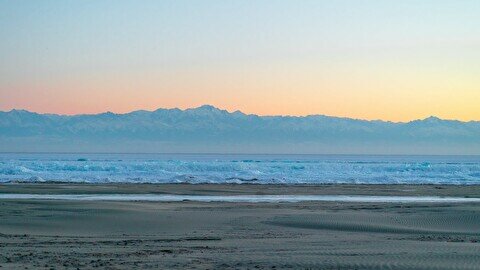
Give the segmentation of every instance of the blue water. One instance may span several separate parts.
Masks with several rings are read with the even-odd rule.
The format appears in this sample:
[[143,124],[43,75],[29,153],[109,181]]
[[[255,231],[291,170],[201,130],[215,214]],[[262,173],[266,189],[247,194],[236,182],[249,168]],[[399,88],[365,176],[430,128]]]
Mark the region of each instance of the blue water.
[[21,154],[5,153],[0,155],[0,182],[28,181],[33,182],[53,181],[102,183],[115,182],[152,183],[256,183],[266,184],[281,183],[289,184],[312,183],[369,183],[382,184],[395,183],[418,184],[480,184],[480,156],[361,156],[327,155],[196,155],[174,154]]

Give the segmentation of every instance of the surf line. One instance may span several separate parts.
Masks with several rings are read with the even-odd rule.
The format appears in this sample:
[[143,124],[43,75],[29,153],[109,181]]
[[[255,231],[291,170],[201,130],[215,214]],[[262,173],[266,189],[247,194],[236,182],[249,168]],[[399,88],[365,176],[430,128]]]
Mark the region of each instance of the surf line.
[[379,196],[357,195],[188,195],[166,194],[21,194],[5,193],[0,195],[0,200],[58,200],[81,201],[141,201],[164,202],[180,202],[184,201],[205,202],[221,202],[244,203],[276,203],[315,202],[347,202],[370,203],[457,203],[480,202],[480,198],[460,197],[419,196]]

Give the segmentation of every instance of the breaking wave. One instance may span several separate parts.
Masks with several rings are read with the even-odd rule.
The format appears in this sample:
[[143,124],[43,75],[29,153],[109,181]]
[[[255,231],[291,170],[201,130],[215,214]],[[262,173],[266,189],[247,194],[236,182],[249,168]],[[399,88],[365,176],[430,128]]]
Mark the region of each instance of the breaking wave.
[[17,181],[36,182],[52,181],[102,183],[114,182],[145,183],[235,183],[288,184],[341,183],[376,184],[480,184],[480,157],[472,156],[468,157],[448,156],[443,157],[425,156],[328,156],[302,155],[260,155],[256,156],[236,155],[161,155],[139,154],[91,154],[87,155],[71,154],[0,154],[0,182],[13,182]]

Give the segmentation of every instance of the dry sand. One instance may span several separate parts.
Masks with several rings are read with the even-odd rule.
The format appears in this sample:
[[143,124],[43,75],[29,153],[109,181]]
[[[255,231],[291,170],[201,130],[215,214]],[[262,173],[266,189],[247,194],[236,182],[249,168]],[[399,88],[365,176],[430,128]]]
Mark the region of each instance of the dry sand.
[[[313,269],[480,269],[480,204],[376,203],[344,203],[322,202],[280,203],[116,202],[96,201],[0,200],[0,269],[83,269],[94,268],[117,269],[150,268],[177,269],[282,269],[286,268]],[[459,196],[480,197],[480,186],[344,185],[294,186],[224,185],[82,185],[60,184],[0,184],[0,193],[80,194],[105,193],[157,193],[205,195],[222,194],[318,194]]]

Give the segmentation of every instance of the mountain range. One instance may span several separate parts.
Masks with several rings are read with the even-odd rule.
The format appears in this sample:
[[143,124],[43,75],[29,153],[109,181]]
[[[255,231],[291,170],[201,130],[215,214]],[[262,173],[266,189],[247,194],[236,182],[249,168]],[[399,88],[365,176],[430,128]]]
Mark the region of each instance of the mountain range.
[[480,121],[465,122],[454,120],[444,120],[434,117],[407,122],[372,121],[319,115],[299,116],[260,116],[252,114],[245,114],[239,111],[230,112],[208,105],[199,107],[185,110],[175,109],[160,109],[153,111],[135,111],[123,114],[117,114],[109,112],[97,114],[73,115],[41,114],[22,110],[0,111],[0,152],[108,152],[203,153],[277,153],[340,154],[480,154]]

